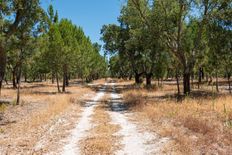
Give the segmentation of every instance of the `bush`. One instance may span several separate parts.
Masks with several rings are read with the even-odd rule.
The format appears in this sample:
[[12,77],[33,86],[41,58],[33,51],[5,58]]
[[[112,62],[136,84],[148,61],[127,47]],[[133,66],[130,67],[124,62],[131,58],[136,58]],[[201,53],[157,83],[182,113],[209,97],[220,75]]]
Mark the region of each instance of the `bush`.
[[146,105],[146,101],[142,93],[143,92],[129,91],[125,93],[124,94],[124,100],[125,104],[129,107],[138,107]]

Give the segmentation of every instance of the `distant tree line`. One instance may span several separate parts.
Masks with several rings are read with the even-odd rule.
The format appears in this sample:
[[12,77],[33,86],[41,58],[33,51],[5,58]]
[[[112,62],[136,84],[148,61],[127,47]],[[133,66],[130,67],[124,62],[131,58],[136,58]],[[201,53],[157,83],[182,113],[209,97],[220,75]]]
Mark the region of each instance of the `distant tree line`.
[[137,84],[142,83],[145,76],[146,80],[146,85],[150,87],[152,78],[160,80],[172,77],[176,79],[177,83],[178,93],[180,93],[179,80],[183,80],[183,93],[188,95],[191,91],[191,81],[197,80],[199,86],[205,78],[210,85],[212,82],[212,78],[216,78],[216,86],[218,91],[218,77],[227,77],[230,92],[230,81],[232,70],[232,0],[127,0],[121,11],[121,15],[118,17],[119,25],[114,24],[104,25],[102,29],[102,39],[105,43],[104,47],[106,51],[113,55],[110,60],[110,71],[112,76],[120,78],[134,78]]
[[20,88],[21,77],[23,77],[26,82],[41,81],[51,79],[53,83],[56,81],[58,91],[61,92],[59,80],[63,80],[62,91],[65,92],[66,88],[69,84],[69,80],[73,78],[80,78],[89,82],[95,79],[105,76],[107,65],[104,57],[100,55],[101,46],[96,43],[92,43],[89,37],[86,36],[81,28],[75,25],[69,19],[63,19],[59,20],[57,11],[54,11],[53,7],[49,6],[48,10],[46,11],[41,8],[39,0],[2,0],[0,4],[0,90],[4,81],[7,83],[11,81],[14,88]]

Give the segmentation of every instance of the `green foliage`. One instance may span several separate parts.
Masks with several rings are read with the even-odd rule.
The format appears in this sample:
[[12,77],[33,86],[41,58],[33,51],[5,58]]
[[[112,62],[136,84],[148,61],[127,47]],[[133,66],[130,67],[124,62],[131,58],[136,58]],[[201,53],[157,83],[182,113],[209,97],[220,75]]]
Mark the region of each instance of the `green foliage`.
[[[68,84],[68,80],[72,78],[81,78],[89,81],[106,76],[107,66],[105,58],[100,55],[101,46],[92,43],[89,38],[83,32],[82,28],[76,26],[69,19],[63,19],[59,20],[57,10],[56,12],[51,4],[48,8],[47,13],[40,7],[39,0],[27,0],[13,1],[3,0],[0,5],[1,9],[0,14],[0,40],[1,50],[4,42],[4,55],[6,52],[6,57],[0,59],[7,59],[7,68],[6,79],[8,80],[13,78],[15,82],[15,75],[18,81],[18,74],[22,69],[22,73],[26,80],[32,81],[41,80],[45,76],[54,80],[55,76],[57,80],[63,79],[63,86]],[[1,74],[0,81],[2,81],[4,73],[1,69]],[[1,60],[2,65],[0,69],[5,67]],[[15,21],[11,20],[15,17]],[[0,56],[2,56],[1,52]]]
[[[102,39],[105,43],[104,47],[106,51],[113,55],[110,62],[110,67],[112,76],[123,77],[122,75],[128,76],[132,73],[137,77],[142,75],[148,78],[152,75],[157,78],[162,78],[171,74],[178,78],[182,73],[184,84],[184,94],[190,94],[190,75],[194,74],[198,75],[199,68],[203,68],[209,74],[216,70],[217,72],[226,73],[229,78],[231,75],[231,44],[231,32],[232,28],[231,21],[231,1],[225,0],[208,1],[188,0],[170,0],[166,1],[162,0],[155,0],[151,1],[145,0],[128,0],[121,10],[121,14],[118,19],[119,19],[120,26],[112,24],[104,25],[102,29]],[[122,72],[130,73],[124,75]]]

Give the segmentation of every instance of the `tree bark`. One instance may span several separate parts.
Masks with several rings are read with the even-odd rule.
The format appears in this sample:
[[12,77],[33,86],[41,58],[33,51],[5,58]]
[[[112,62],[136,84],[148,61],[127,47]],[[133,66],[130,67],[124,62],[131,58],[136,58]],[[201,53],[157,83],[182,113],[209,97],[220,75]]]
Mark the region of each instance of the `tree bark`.
[[152,74],[153,73],[146,73],[146,86],[149,87],[151,86]]
[[216,91],[219,92],[218,81],[218,72],[216,70]]
[[192,72],[191,75],[191,87],[194,88],[194,72]]
[[16,105],[19,105],[20,103],[20,94],[21,80],[21,64],[19,67],[18,76],[17,74],[18,79],[17,77],[18,81],[17,92],[17,96]]
[[141,84],[143,82],[141,78],[141,77],[143,73],[137,73],[136,71],[135,76],[135,83],[137,84]]
[[184,93],[185,95],[189,95],[191,91],[190,82],[190,78],[191,74],[187,71],[184,71],[183,80]]
[[1,42],[0,43],[0,96],[1,98],[1,93],[2,85],[5,74],[6,60],[6,55],[5,51]]
[[24,77],[24,81],[27,82],[27,73],[25,73]]
[[207,73],[206,76],[206,81],[208,84],[209,79],[208,81],[209,78]]
[[58,73],[56,73],[56,77],[57,85],[58,93],[60,93],[60,91],[59,80]]
[[47,80],[47,74],[45,72],[44,77],[46,83]]
[[203,69],[204,68],[200,67],[198,73],[198,89],[200,89],[200,84],[202,83],[202,79],[204,79],[204,74]]
[[52,83],[53,85],[55,80],[53,79],[55,79],[55,75],[53,71],[52,74]]
[[177,84],[178,96],[180,96],[180,92],[179,79],[178,71],[176,71],[176,80]]
[[13,88],[16,89],[17,89],[17,85],[16,82],[17,84],[16,79],[16,71],[15,68],[12,72],[12,80]]
[[65,92],[66,86],[66,75],[63,75],[63,81],[62,92]]
[[20,50],[19,59],[19,64],[17,68],[18,68],[17,81],[18,86],[16,87],[18,88],[17,91],[17,96],[16,105],[19,105],[20,103],[20,94],[21,80],[22,65],[23,57],[22,59],[23,49]]
[[129,80],[132,80],[132,74],[129,75]]
[[44,81],[43,80],[42,74],[39,74],[40,82]]
[[7,86],[8,84],[8,82],[6,77],[5,76],[5,82]]
[[69,84],[70,74],[69,76],[66,72],[66,78],[65,81],[66,79],[65,84],[68,88]]
[[65,64],[63,67],[63,83],[62,92],[65,92],[66,91],[66,87],[67,75],[67,67]]

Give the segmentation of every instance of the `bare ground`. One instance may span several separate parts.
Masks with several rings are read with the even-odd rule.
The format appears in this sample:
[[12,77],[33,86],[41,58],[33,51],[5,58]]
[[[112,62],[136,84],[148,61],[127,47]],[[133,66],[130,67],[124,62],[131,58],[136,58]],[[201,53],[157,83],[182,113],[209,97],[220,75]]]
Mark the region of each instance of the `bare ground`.
[[[78,84],[74,83],[68,88],[68,92],[64,94],[56,94],[56,86],[48,83],[26,84],[23,87],[22,94],[23,104],[19,106],[9,105],[2,109],[3,116],[0,122],[0,151],[2,155],[8,154],[12,155],[17,154],[67,154],[87,154],[136,154],[140,155],[147,154],[172,154],[176,152],[176,149],[170,149],[173,143],[173,138],[169,135],[161,134],[159,128],[155,128],[154,121],[145,116],[141,111],[135,111],[125,106],[123,92],[130,89],[122,86],[126,83],[119,82],[115,84],[110,81],[106,85],[104,80],[99,80],[90,85]],[[12,96],[15,96],[15,91],[6,87],[3,91],[3,97],[13,100]]]

